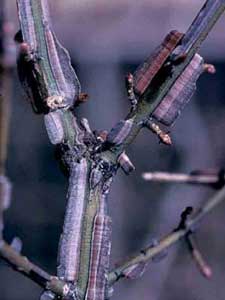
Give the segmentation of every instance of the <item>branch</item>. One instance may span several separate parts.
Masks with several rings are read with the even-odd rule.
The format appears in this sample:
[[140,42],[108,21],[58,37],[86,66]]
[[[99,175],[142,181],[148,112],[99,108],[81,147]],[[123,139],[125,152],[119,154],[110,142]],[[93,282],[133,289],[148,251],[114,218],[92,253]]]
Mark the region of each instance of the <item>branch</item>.
[[224,170],[220,169],[222,170],[215,171],[205,170],[193,171],[189,174],[174,173],[160,172],[151,172],[143,173],[142,176],[144,180],[149,181],[155,182],[170,183],[177,183],[194,184],[198,184],[211,186],[215,188],[221,188],[225,183],[225,179]]
[[68,178],[69,184],[67,196],[68,201],[65,216],[62,234],[60,240],[58,254],[58,263],[57,274],[63,281],[76,283],[79,289],[88,298],[92,298],[96,295],[103,298],[107,287],[105,273],[108,272],[111,234],[111,220],[107,214],[107,208],[106,199],[113,176],[118,168],[105,163],[99,156],[99,150],[102,144],[101,138],[92,132],[86,119],[78,121],[75,115],[75,108],[86,97],[81,92],[80,84],[71,64],[70,58],[67,52],[58,41],[52,30],[48,16],[47,0],[17,0],[20,25],[21,30],[17,35],[17,40],[20,44],[20,56],[18,62],[18,68],[21,82],[24,86],[35,112],[44,114],[45,124],[49,138],[52,144],[56,145],[56,152],[63,170]]
[[[118,157],[134,140],[142,128],[146,127],[146,124],[152,116],[164,124],[170,126],[174,122],[183,106],[189,101],[195,89],[196,82],[201,73],[205,71],[213,74],[215,70],[213,67],[203,63],[203,59],[196,55],[202,43],[210,31],[225,9],[225,0],[207,0],[205,4],[192,24],[185,35],[183,35],[176,31],[171,32],[157,49],[134,74],[133,84],[133,88],[136,93],[137,100],[135,101],[131,86],[132,77],[128,76],[128,97],[132,103],[131,111],[124,120],[116,124],[109,134],[105,146],[105,150],[102,154],[103,158],[116,163]],[[179,94],[176,93],[179,88]]]
[[[75,115],[75,107],[86,98],[81,92],[80,84],[71,64],[68,53],[61,45],[54,34],[48,17],[46,0],[17,0],[20,25],[21,30],[17,35],[17,40],[20,44],[20,56],[18,62],[18,68],[21,82],[24,86],[35,113],[44,114],[45,123],[50,141],[56,146],[57,154],[64,171],[69,178],[68,201],[59,249],[58,275],[63,281],[73,282],[87,299],[104,299],[108,287],[105,275],[108,273],[111,238],[111,220],[108,215],[107,198],[112,179],[121,165],[126,174],[135,169],[124,151],[143,127],[148,127],[153,131],[167,144],[171,143],[169,136],[156,125],[149,126],[150,118],[154,115],[168,126],[173,122],[184,104],[188,101],[195,88],[195,83],[202,72],[211,68],[205,66],[201,57],[196,53],[201,43],[225,8],[223,2],[208,0],[201,13],[194,23],[202,23],[197,35],[191,28],[187,34],[188,38],[177,32],[173,32],[169,34],[160,48],[159,52],[155,53],[148,64],[148,82],[141,86],[140,93],[137,92],[137,82],[139,78],[142,84],[145,70],[143,66],[132,78],[128,78],[127,86],[128,90],[128,97],[132,104],[131,111],[125,119],[121,121],[110,131],[105,139],[92,132],[86,119],[78,121]],[[180,44],[185,48],[185,57],[181,59],[174,58],[173,53]],[[167,103],[172,110],[166,111],[160,105]],[[177,86],[182,87],[176,95]],[[186,47],[190,40],[192,47]]]
[[151,246],[143,250],[136,256],[130,259],[115,269],[110,272],[108,276],[109,285],[113,285],[117,281],[122,278],[123,278],[130,268],[134,267],[152,260],[155,257],[164,251],[184,237],[191,232],[193,232],[199,224],[202,219],[217,206],[222,203],[225,199],[225,186],[220,191],[215,194],[212,198],[207,201],[205,205],[198,209],[194,216],[189,219],[185,222],[185,226],[180,226],[175,230],[167,236],[162,239],[156,246]]
[[14,249],[8,244],[2,240],[0,242],[0,257],[4,260],[11,265],[14,270],[22,274],[30,279],[41,287],[47,290],[52,292],[58,296],[65,298],[69,300],[73,300],[76,299],[77,293],[76,287],[63,281],[56,277],[49,274],[36,265],[29,261],[27,257],[23,256]]

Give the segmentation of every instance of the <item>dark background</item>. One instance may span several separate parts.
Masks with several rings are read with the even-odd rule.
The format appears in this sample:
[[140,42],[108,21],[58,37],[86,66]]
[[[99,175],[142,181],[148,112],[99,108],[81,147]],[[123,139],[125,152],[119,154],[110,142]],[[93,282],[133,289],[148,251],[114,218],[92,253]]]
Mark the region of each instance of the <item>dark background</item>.
[[[167,147],[159,144],[157,138],[147,131],[143,131],[129,148],[128,153],[136,167],[136,172],[127,178],[120,170],[114,183],[110,198],[110,212],[113,222],[112,266],[149,244],[152,238],[160,237],[172,230],[177,225],[181,211],[188,205],[198,206],[215,192],[208,187],[151,184],[143,181],[140,174],[147,171],[161,171],[186,172],[201,168],[222,168],[225,164],[224,148],[225,114],[225,38],[223,17],[208,38],[201,52],[206,62],[215,63],[217,70],[215,75],[204,75],[199,79],[197,92],[176,123],[171,129],[173,147]],[[184,32],[204,1],[188,1],[144,0],[138,1],[76,0],[50,0],[52,18],[59,38],[69,50],[84,90],[90,95],[90,102],[78,109],[78,116],[87,116],[93,129],[108,129],[127,113],[129,105],[125,95],[124,76],[128,71],[132,71],[161,41],[168,31],[175,28]],[[56,270],[56,260],[58,240],[62,227],[66,201],[65,197],[67,184],[54,159],[52,146],[49,142],[45,130],[42,117],[34,115],[29,104],[25,100],[15,72],[13,79],[11,124],[7,173],[13,183],[12,205],[5,215],[5,238],[10,242],[14,236],[19,236],[23,242],[23,254],[48,271],[54,274]],[[134,281],[122,281],[116,285],[113,299],[184,300],[225,300],[225,228],[224,224],[225,206],[222,205],[207,217],[197,234],[199,245],[213,270],[213,278],[209,281],[201,277],[184,245],[180,243],[172,248],[167,258],[158,264],[151,263],[142,278]],[[37,300],[41,291],[40,288],[27,279],[13,271],[4,264],[0,262],[0,300]],[[8,5],[8,16],[16,23],[14,0],[9,0]]]

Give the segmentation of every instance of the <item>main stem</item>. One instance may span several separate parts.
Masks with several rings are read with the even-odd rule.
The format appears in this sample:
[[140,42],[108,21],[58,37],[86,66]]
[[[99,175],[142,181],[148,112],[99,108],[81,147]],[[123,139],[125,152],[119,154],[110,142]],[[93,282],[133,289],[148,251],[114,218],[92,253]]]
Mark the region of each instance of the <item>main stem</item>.
[[[34,96],[33,103],[38,112],[45,113],[45,118],[49,118],[52,122],[47,129],[52,132],[50,136],[55,143],[62,148],[61,158],[67,165],[69,176],[68,202],[65,216],[65,220],[59,248],[58,275],[63,281],[76,283],[80,299],[93,300],[104,300],[107,293],[107,282],[106,277],[108,273],[111,239],[111,221],[107,211],[107,197],[112,179],[118,167],[118,157],[134,139],[142,128],[145,121],[152,113],[168,92],[189,63],[214,23],[225,8],[221,6],[221,10],[216,12],[209,25],[202,27],[196,41],[186,55],[184,61],[174,65],[170,74],[164,74],[158,84],[152,88],[147,99],[140,99],[136,108],[126,117],[124,121],[130,128],[129,134],[118,144],[107,145],[107,142],[99,148],[97,139],[88,131],[87,127],[81,127],[74,114],[74,105],[79,96],[79,87],[75,75],[71,70],[70,61],[67,53],[59,43],[53,34],[46,14],[46,0],[39,0],[37,6],[37,0],[17,0],[19,9],[20,23],[24,42],[22,46],[20,67],[21,79],[28,82],[28,94]],[[26,74],[22,73],[27,70],[24,66],[28,69]]]
[[111,182],[111,178],[104,178],[104,171],[100,168],[101,162],[97,164],[93,159],[82,158],[80,162],[72,163],[70,173],[68,195],[68,201],[63,230],[60,241],[59,254],[58,276],[64,280],[77,283],[77,287],[82,298],[89,299],[105,299],[107,283],[106,276],[109,270],[109,257],[111,245],[111,220],[107,213],[107,195]]

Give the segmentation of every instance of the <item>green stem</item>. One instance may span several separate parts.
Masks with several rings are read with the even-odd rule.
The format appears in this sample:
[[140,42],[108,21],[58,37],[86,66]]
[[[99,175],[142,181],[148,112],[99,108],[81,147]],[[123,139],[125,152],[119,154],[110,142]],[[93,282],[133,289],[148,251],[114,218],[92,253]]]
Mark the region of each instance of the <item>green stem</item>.
[[109,284],[112,285],[121,278],[124,277],[124,272],[129,268],[140,263],[149,261],[169,247],[173,245],[181,239],[187,234],[191,231],[194,230],[201,220],[207,216],[211,211],[225,200],[225,187],[224,187],[211,198],[196,212],[194,216],[187,221],[185,228],[180,228],[174,231],[160,241],[158,245],[153,247],[151,246],[145,249],[141,253],[134,257],[128,260],[115,269],[109,273],[108,278]]

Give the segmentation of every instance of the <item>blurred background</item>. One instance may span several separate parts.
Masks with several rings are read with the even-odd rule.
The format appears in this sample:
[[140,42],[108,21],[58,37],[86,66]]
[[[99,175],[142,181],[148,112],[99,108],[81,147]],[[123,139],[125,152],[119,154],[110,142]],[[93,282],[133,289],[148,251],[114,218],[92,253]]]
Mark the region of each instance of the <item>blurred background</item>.
[[[149,244],[152,238],[161,237],[176,227],[182,210],[188,205],[198,207],[215,192],[208,187],[145,183],[141,176],[144,171],[161,171],[188,172],[194,169],[209,168],[223,168],[225,164],[225,143],[224,139],[225,125],[225,20],[224,15],[207,38],[201,50],[206,62],[214,63],[217,69],[216,75],[203,75],[198,82],[198,91],[171,130],[173,146],[169,147],[159,144],[157,138],[147,131],[142,132],[128,151],[129,155],[136,167],[136,172],[127,178],[120,170],[114,183],[110,198],[110,211],[113,221],[112,267]],[[55,30],[60,40],[69,51],[82,85],[83,91],[90,95],[90,101],[77,110],[77,114],[88,118],[93,129],[109,129],[120,119],[125,116],[129,108],[124,83],[124,77],[126,73],[134,70],[162,40],[171,29],[185,31],[204,2],[203,0],[119,0],[50,0],[50,10]],[[44,128],[42,116],[34,115],[29,104],[25,101],[15,70],[13,80],[9,150],[7,165],[7,173],[13,183],[13,194],[12,205],[6,214],[5,237],[10,242],[14,236],[19,236],[23,242],[23,253],[36,263],[51,273],[55,274],[58,242],[62,227],[66,201],[65,197],[67,184],[54,159],[52,146],[49,142]],[[225,206],[221,206],[208,216],[197,233],[199,245],[213,270],[213,277],[209,282],[199,274],[184,244],[180,243],[171,249],[167,258],[158,264],[151,263],[142,278],[133,281],[123,280],[116,285],[113,299],[146,300],[224,300],[225,290],[225,224]],[[37,300],[41,292],[40,288],[27,279],[13,271],[1,262],[0,267],[0,300]],[[17,28],[16,7],[16,0],[7,0],[8,18],[12,20]]]

